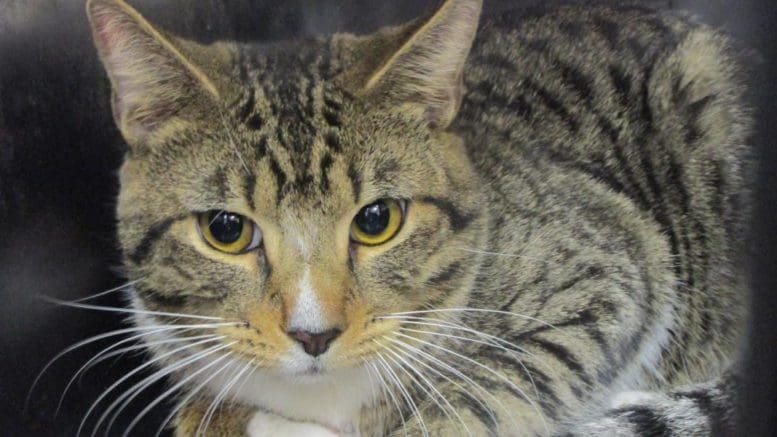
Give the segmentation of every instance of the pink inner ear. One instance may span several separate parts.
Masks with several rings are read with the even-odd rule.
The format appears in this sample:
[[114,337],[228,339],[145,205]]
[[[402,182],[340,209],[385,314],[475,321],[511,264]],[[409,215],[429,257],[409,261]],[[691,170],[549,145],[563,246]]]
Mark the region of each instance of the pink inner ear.
[[96,32],[96,35],[99,40],[100,44],[105,51],[109,53],[113,51],[120,39],[121,27],[119,20],[108,8],[106,8],[94,12],[92,16],[92,22]]

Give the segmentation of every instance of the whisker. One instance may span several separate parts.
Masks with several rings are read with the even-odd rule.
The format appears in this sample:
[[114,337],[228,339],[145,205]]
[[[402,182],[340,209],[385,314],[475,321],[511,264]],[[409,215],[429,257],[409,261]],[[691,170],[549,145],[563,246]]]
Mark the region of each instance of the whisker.
[[366,360],[367,359],[362,359],[362,362],[364,367],[367,372],[368,379],[369,379],[372,397],[373,402],[377,402],[379,399],[377,395],[377,393],[375,389],[375,382],[370,371],[370,369]]
[[411,311],[393,313],[382,317],[389,318],[395,316],[436,313],[454,313],[461,312],[465,313],[468,312],[507,315],[514,317],[532,321],[554,329],[558,329],[557,327],[549,323],[531,316],[505,311],[481,308],[443,308],[439,309],[434,309]]
[[[251,361],[246,363],[246,365],[242,368],[233,381],[230,386],[228,391],[225,394],[219,407],[220,408],[219,415],[223,410],[225,402],[224,401],[232,388],[240,382],[243,376],[247,371],[253,367],[253,371],[255,368],[253,365],[256,359],[252,359]],[[232,406],[235,394],[235,393],[233,390],[233,395],[231,400],[227,403]],[[237,388],[240,389],[247,380],[243,380],[240,387]],[[246,375],[249,375],[254,372],[251,372]]]
[[265,361],[261,359],[257,364],[255,359],[251,361],[252,365],[251,371],[245,377],[236,390],[234,390],[230,399],[230,405],[234,405],[237,399],[238,394],[242,391],[246,384],[251,378],[258,369]]
[[[90,359],[75,373],[66,386],[59,400],[55,413],[55,418],[60,410],[66,396],[69,390],[76,380],[92,366],[104,360],[116,355],[115,353],[105,355],[109,351],[125,343],[133,341],[148,335],[153,335],[165,331],[167,328],[162,328],[144,333],[138,334],[118,342],[105,348],[96,354]],[[120,349],[119,352],[123,353],[130,350],[145,348],[145,344]],[[182,332],[187,330],[181,330]]]
[[[224,392],[229,389],[232,378],[239,368],[235,367],[231,376],[227,377],[228,383],[223,385],[211,402],[201,418],[194,435],[197,437],[202,435],[206,432],[208,427],[209,427],[212,416],[215,412],[216,407],[217,407]],[[229,366],[236,364],[235,362],[230,362],[225,364],[221,371],[225,370]]]
[[[436,396],[432,396],[428,391],[424,390],[451,422],[455,419],[449,414],[448,410],[452,411],[467,433],[467,435],[472,436],[471,432],[463,420],[458,412],[426,376],[419,370],[418,370],[403,358],[401,354],[396,352],[397,349],[386,346],[384,346],[387,351],[391,353],[420,378],[422,379],[429,388]],[[445,409],[437,400],[438,396],[446,405],[448,409]]]
[[198,335],[197,336],[177,338],[150,342],[145,341],[140,344],[120,349],[109,353],[95,360],[85,371],[85,372],[100,363],[114,357],[123,355],[123,354],[137,350],[147,350],[157,346],[168,344],[182,343],[185,342],[203,339],[220,337],[216,334]]
[[225,210],[220,210],[211,220],[209,223],[209,226],[211,226],[215,223],[218,218],[226,212]]
[[[236,367],[236,372],[231,376],[229,381],[216,397],[209,408],[210,412],[205,411],[207,419],[202,430],[202,435],[205,436],[212,420],[220,406],[223,406],[223,402],[229,392],[241,377],[243,373],[249,369],[251,363],[247,363],[242,369]],[[202,427],[202,419],[200,425]]]
[[176,313],[141,310],[130,308],[113,307],[85,304],[62,300],[45,296],[41,298],[45,301],[62,306],[83,309],[99,311],[114,312],[129,314],[141,314],[162,317],[169,317],[184,318],[204,320],[220,321],[225,319],[218,317]]
[[[389,340],[410,351],[430,360],[430,362],[439,366],[444,370],[448,371],[454,376],[463,380],[474,388],[492,399],[506,414],[513,422],[517,430],[518,425],[513,418],[513,412],[506,407],[501,401],[478,383],[457,369],[438,358],[426,352],[419,348],[410,345],[397,339],[389,338]],[[475,398],[478,403],[486,408],[494,424],[499,423],[495,416],[493,409],[489,406],[487,407]]]
[[484,255],[505,257],[526,259],[542,263],[546,263],[548,261],[537,258],[529,256],[519,254],[515,254],[496,252],[486,251],[468,248],[460,247],[458,249],[466,252]]
[[404,385],[381,353],[379,351],[377,355],[381,364],[388,373],[389,377],[393,380],[406,402],[417,419],[421,428],[422,433],[424,437],[429,437],[429,433],[422,416],[418,408],[407,389]]
[[418,351],[414,348],[400,341],[387,337],[383,337],[388,340],[398,344],[412,353],[405,354],[408,358],[418,363],[439,377],[443,379],[457,388],[464,394],[480,405],[480,407],[487,411],[492,421],[495,425],[499,423],[493,413],[492,409],[488,405],[484,404],[482,400],[472,395],[466,388],[422,360],[412,355]]
[[477,330],[467,325],[455,323],[449,321],[425,317],[403,316],[405,317],[389,317],[400,321],[402,323],[425,326],[434,326],[442,328],[448,328],[471,333],[479,337],[491,340],[487,342],[466,338],[460,338],[467,340],[500,348],[509,352],[515,352],[522,353],[533,358],[537,358],[536,355],[514,343],[508,341],[500,337]]
[[230,129],[229,129],[223,112],[219,111],[220,119],[221,123],[228,138],[229,142],[237,156],[242,166],[246,173],[250,175],[251,173],[245,161],[240,153],[238,147],[237,149],[236,143],[233,137]]
[[[403,364],[390,356],[387,358],[399,369],[408,376],[411,382],[415,384],[418,388],[422,390],[427,397],[433,401],[440,410],[442,412],[452,421],[453,419],[449,414],[447,410],[439,403],[435,395],[424,387],[419,380],[408,371],[406,367],[408,363]],[[388,352],[396,356],[398,355],[392,351],[384,345],[377,343],[382,347]]]
[[115,382],[102,393],[90,406],[79,425],[77,432],[77,436],[79,437],[89,417],[102,400],[106,398],[112,391],[130,378],[144,369],[168,357],[185,350],[195,347],[199,345],[222,340],[226,336],[218,336],[212,339],[201,340],[192,344],[182,346],[178,348],[160,355],[142,364],[131,371]]
[[[130,422],[122,436],[123,437],[128,437],[131,431],[139,422],[144,416],[163,400],[172,394],[199,374],[212,367],[233,354],[233,350],[218,358],[187,376],[166,391],[149,404]],[[229,363],[224,366],[214,373],[219,373],[225,369]],[[234,342],[229,345],[238,343]]]
[[73,300],[68,301],[72,303],[77,303],[98,298],[115,292],[120,291],[139,283],[143,279],[135,279],[137,280],[130,281],[120,286],[101,292],[88,296]]
[[[25,402],[24,411],[28,410],[32,394],[43,376],[54,363],[67,354],[89,344],[111,337],[139,331],[152,331],[161,328],[161,325],[155,325],[153,326],[133,327],[116,330],[101,334],[82,340],[59,353],[48,362],[39,373],[33,382],[28,392]],[[222,324],[210,324],[208,325],[178,325],[171,328],[174,329],[180,329],[196,327],[207,327],[216,326]],[[223,324],[227,326],[232,324]]]
[[156,372],[135,385],[129,389],[112,403],[98,422],[95,431],[97,431],[101,422],[107,413],[114,409],[119,402],[123,403],[116,409],[109,421],[106,428],[106,436],[109,435],[112,428],[115,422],[123,410],[142,392],[155,383],[159,381],[164,377],[178,370],[188,366],[232,345],[238,342],[234,342],[224,345],[217,345],[196,354],[188,358],[166,367]]
[[384,397],[386,392],[388,393],[394,404],[399,414],[400,418],[402,422],[403,430],[405,437],[407,437],[407,433],[406,422],[402,409],[392,389],[388,385],[379,370],[377,366],[373,361],[369,363],[374,370],[380,381],[380,386],[384,393]]
[[545,428],[548,435],[550,435],[550,431],[543,414],[534,401],[519,387],[502,374],[479,362],[447,348],[410,336],[400,333],[395,333],[398,335],[413,340],[431,347],[453,355],[457,357],[480,367],[497,377],[522,396],[532,407],[538,414]]
[[[467,325],[450,322],[432,318],[407,316],[400,319],[402,323],[414,324],[424,326],[428,325],[433,326],[446,327],[470,333],[490,341],[484,343],[478,340],[464,337],[454,337],[461,340],[488,345],[503,350],[512,356],[521,367],[526,374],[532,385],[536,396],[540,397],[534,378],[531,373],[521,359],[516,353],[520,353],[534,359],[536,363],[543,367],[551,375],[558,376],[556,370],[549,366],[535,354],[521,347],[514,343],[497,336],[480,331]],[[433,335],[431,331],[422,331]],[[414,322],[418,320],[421,322]]]
[[[515,352],[500,345],[466,337],[455,335],[414,329],[401,327],[397,329],[402,331],[411,332],[441,337],[448,338],[490,346],[504,351],[511,355],[514,358],[525,373],[533,387],[536,396],[539,398],[539,393],[532,375],[521,359],[517,356]],[[533,356],[533,354],[526,354]]]
[[[219,371],[212,374],[198,385],[191,391],[172,409],[170,413],[162,422],[155,435],[157,437],[159,437],[167,425],[180,410],[201,390],[221,372]],[[253,365],[254,361],[253,359],[248,365]]]

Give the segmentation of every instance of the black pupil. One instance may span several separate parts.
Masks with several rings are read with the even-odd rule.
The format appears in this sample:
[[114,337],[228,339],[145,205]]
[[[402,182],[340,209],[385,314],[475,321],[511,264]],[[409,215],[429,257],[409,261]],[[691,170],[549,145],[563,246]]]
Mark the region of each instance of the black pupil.
[[382,201],[380,201],[367,206],[360,210],[355,219],[357,226],[365,233],[369,235],[379,235],[385,231],[389,224],[390,216],[390,211],[388,206]]
[[217,212],[211,213],[209,228],[211,233],[216,240],[225,244],[230,244],[238,241],[242,233],[243,227],[243,220],[242,216],[233,213]]

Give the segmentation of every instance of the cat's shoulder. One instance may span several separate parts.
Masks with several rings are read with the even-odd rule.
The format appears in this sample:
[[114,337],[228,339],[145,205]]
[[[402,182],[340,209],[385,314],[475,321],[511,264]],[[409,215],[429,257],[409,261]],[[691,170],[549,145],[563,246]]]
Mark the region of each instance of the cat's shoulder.
[[492,39],[497,34],[528,39],[549,38],[553,37],[576,40],[582,42],[592,39],[603,39],[613,45],[648,36],[668,41],[681,39],[687,33],[695,29],[707,29],[704,25],[692,15],[678,10],[669,10],[647,6],[643,3],[600,1],[588,2],[569,1],[565,2],[550,2],[529,7],[513,6],[503,6],[494,8],[485,12],[482,20],[479,39]]

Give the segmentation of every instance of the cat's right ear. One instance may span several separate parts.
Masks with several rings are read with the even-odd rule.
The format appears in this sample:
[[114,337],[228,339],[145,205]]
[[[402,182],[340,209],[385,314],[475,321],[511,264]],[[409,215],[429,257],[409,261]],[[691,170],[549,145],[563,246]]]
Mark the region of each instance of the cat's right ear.
[[[380,53],[383,59],[377,66],[373,65],[369,74],[365,76],[358,93],[409,113],[419,115],[432,128],[443,129],[453,120],[458,110],[464,93],[463,84],[463,71],[477,30],[483,0],[446,0],[428,19],[416,21],[393,32],[378,35],[367,40],[367,53]],[[356,71],[363,69],[365,65],[357,66]],[[372,63],[368,56],[367,64]]]
[[112,85],[113,97],[112,103],[115,120],[130,146],[148,141],[163,128],[192,117],[197,107],[210,107],[221,98],[219,90],[214,82],[182,51],[182,42],[166,36],[157,30],[134,9],[122,0],[88,0],[87,12],[100,59],[105,66]]

